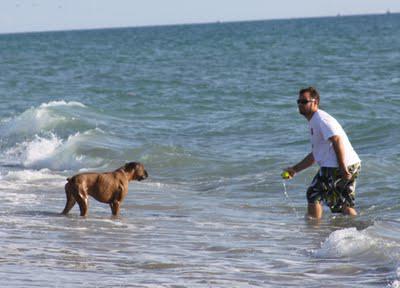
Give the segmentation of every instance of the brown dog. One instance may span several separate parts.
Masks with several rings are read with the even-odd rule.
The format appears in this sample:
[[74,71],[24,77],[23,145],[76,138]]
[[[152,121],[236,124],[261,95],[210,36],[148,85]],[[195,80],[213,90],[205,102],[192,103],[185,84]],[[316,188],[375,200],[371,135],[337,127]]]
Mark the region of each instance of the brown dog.
[[128,182],[134,180],[141,181],[149,176],[142,163],[130,162],[112,172],[102,173],[81,173],[67,179],[65,189],[67,201],[62,214],[67,214],[75,204],[78,201],[81,216],[86,216],[88,211],[88,197],[89,195],[99,201],[110,205],[113,215],[119,215],[120,206],[128,192]]

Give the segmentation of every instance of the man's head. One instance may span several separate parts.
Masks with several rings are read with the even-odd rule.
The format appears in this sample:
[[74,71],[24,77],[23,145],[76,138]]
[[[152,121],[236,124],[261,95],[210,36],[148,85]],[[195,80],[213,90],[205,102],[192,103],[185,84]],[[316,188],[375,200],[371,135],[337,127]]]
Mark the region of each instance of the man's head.
[[320,101],[320,97],[318,91],[313,87],[310,87],[302,89],[299,92],[299,97],[297,101],[298,109],[299,109],[299,113],[306,117],[309,121],[310,120],[312,116],[318,109],[318,108]]

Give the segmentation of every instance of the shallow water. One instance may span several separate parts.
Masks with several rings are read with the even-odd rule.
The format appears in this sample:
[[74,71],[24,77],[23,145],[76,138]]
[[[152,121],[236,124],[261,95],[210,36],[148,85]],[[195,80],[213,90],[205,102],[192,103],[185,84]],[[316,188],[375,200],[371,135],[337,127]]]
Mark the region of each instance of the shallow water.
[[[8,35],[0,35],[0,191],[2,198],[0,216],[0,286],[27,287],[346,287],[400,287],[400,206],[398,199],[399,128],[400,82],[397,59],[400,55],[400,16],[395,14],[381,16],[346,17],[203,25]],[[298,114],[295,103],[298,89],[313,84],[321,90],[322,107],[340,121],[362,160],[362,171],[357,189],[356,205],[360,215],[353,219],[326,212],[321,222],[305,221],[305,190],[317,168],[311,168],[286,183],[286,190],[280,177],[281,169],[299,161],[309,149],[306,121]],[[59,215],[65,204],[64,186],[66,177],[81,171],[110,171],[122,165],[127,161],[141,161],[151,175],[147,181],[131,183],[119,218],[112,218],[108,206],[91,199],[88,218],[81,218],[76,206],[67,217]]]

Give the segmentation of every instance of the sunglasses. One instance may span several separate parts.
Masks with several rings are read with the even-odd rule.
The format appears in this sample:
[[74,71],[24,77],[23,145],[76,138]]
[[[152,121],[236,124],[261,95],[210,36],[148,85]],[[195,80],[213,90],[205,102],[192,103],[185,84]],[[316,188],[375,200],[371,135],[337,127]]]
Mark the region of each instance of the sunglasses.
[[309,103],[310,102],[315,102],[315,99],[309,100],[302,99],[298,99],[297,102],[298,105],[302,104],[300,105],[305,105]]

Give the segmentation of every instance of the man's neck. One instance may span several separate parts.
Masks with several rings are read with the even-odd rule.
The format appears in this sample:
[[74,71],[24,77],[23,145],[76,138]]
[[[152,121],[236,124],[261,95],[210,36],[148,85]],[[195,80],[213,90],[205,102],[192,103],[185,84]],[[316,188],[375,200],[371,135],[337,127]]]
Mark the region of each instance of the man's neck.
[[309,113],[310,114],[305,115],[306,118],[309,122],[311,120],[314,114],[315,113],[319,110],[316,110]]

